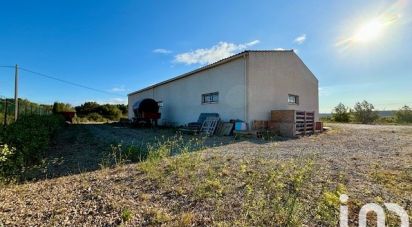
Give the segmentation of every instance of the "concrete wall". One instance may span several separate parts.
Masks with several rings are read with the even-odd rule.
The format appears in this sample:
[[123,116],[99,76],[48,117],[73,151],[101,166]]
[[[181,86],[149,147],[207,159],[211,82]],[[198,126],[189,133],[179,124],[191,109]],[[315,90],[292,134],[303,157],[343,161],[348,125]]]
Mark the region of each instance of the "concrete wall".
[[[318,92],[318,81],[295,53],[291,51],[289,52],[253,52],[249,53],[247,68],[248,72],[247,82],[248,116],[249,123],[254,120],[270,120],[270,110],[285,110],[292,109],[296,110],[315,111],[316,113],[315,119],[317,120],[319,115]],[[288,94],[299,95],[299,105],[294,105],[288,103]]]
[[[231,61],[203,71],[194,74],[184,78],[179,79],[139,93],[129,96],[129,119],[133,118],[132,104],[145,98],[151,98],[163,102],[163,106],[160,111],[162,115],[159,124],[169,123],[173,123],[177,125],[181,125],[196,121],[200,113],[215,112],[220,114],[222,120],[227,121],[231,119],[238,119],[245,120],[245,59],[241,57]],[[219,92],[219,102],[215,104],[201,104],[201,98],[202,94],[208,93]]]
[[[274,51],[270,52],[249,52],[246,58],[242,56],[226,63],[217,66],[194,74],[129,96],[129,119],[133,118],[132,104],[145,98],[152,98],[163,103],[161,110],[162,115],[160,124],[169,123],[181,125],[196,121],[200,113],[207,112],[218,112],[223,120],[238,119],[244,120],[250,123],[254,120],[270,120],[270,110],[285,110],[292,109],[297,110],[316,111],[315,119],[319,118],[318,95],[318,81],[296,54],[291,51]],[[201,104],[201,94],[219,92],[219,102],[215,104]],[[299,105],[288,104],[288,94],[299,95]],[[245,82],[245,70],[247,70],[247,77]]]

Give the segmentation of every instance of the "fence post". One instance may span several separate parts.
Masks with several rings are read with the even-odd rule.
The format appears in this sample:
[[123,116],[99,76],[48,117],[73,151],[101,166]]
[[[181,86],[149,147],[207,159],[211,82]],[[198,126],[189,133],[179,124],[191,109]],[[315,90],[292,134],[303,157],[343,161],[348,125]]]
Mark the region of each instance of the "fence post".
[[19,113],[18,96],[18,66],[16,63],[15,70],[15,98],[14,96],[15,100],[15,111],[14,115],[15,121],[17,121]]
[[8,112],[7,114],[8,110],[7,112],[8,107],[7,102],[7,98],[5,98],[5,107],[4,122],[4,126],[8,125],[7,124],[7,116]]

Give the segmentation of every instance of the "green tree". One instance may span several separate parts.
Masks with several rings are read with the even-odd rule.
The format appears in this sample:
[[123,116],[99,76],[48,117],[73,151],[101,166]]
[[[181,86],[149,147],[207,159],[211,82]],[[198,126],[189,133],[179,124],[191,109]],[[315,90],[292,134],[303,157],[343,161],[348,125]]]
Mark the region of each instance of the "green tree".
[[128,105],[122,104],[117,104],[117,106],[116,104],[117,108],[121,110],[123,115],[127,115],[128,111]]
[[333,120],[337,122],[349,122],[350,118],[349,108],[344,105],[345,104],[340,103],[333,109],[332,114]]
[[74,108],[69,104],[58,102],[54,102],[53,107],[52,109],[53,113],[57,113],[70,111],[74,111]]
[[[107,104],[101,105],[95,102],[85,102],[84,104],[75,107],[77,115],[80,117],[85,117],[92,120],[97,119],[103,120],[106,119],[117,121],[125,114],[127,114],[127,106],[125,105],[117,105]],[[98,116],[95,114],[97,114],[101,117],[96,117]]]
[[84,104],[75,107],[77,115],[81,116],[85,116],[92,113],[97,113],[100,106],[101,105],[95,102],[85,102]]
[[396,122],[401,123],[412,123],[412,110],[409,106],[405,105],[399,110],[395,113],[395,116]]
[[89,114],[85,117],[90,121],[97,122],[102,122],[107,120],[105,119],[99,114],[95,112]]
[[375,111],[374,110],[374,106],[370,103],[369,103],[365,100],[362,102],[357,102],[354,107],[354,111],[353,113],[355,121],[358,122],[365,124],[371,123],[378,119],[379,117]]
[[111,120],[118,120],[120,119],[122,115],[122,111],[116,106],[115,105],[105,104],[106,105],[101,105],[98,109],[98,113],[104,117]]

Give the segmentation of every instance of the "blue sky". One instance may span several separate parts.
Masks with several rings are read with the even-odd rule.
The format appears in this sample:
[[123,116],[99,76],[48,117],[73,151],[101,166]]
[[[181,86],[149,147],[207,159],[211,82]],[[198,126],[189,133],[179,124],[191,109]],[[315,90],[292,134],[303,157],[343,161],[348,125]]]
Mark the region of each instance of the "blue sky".
[[[109,92],[114,95],[100,93],[72,86],[24,72],[20,76],[20,95],[37,102],[50,103],[56,100],[77,105],[85,101],[112,102],[125,102],[127,93],[186,72],[225,56],[247,49],[294,49],[320,81],[320,112],[328,112],[339,102],[352,106],[356,101],[369,100],[379,109],[396,109],[405,104],[412,105],[412,4],[410,0],[396,1],[367,0],[329,1],[242,1],[122,1],[107,0],[24,1],[1,1],[0,14],[0,65],[17,65],[49,75]],[[0,95],[13,96],[13,70],[0,67]],[[389,18],[388,22],[384,21],[378,31],[359,32],[363,25],[375,18]]]

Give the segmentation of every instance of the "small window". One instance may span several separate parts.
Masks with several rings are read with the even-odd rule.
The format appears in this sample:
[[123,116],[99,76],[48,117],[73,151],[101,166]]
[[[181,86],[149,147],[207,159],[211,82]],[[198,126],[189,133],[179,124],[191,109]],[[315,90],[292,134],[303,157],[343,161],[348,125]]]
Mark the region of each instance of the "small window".
[[163,101],[159,101],[157,102],[160,109],[161,108],[163,107]]
[[295,105],[299,104],[299,96],[295,95],[293,95],[289,94],[288,99],[288,103],[291,104],[297,104]]
[[219,93],[217,92],[212,93],[202,94],[202,104],[214,103],[218,103]]

